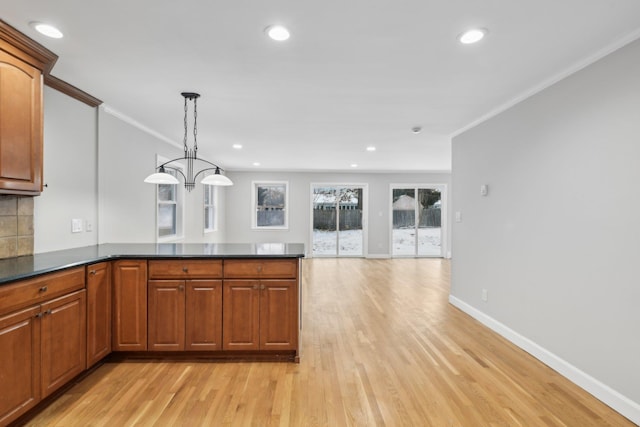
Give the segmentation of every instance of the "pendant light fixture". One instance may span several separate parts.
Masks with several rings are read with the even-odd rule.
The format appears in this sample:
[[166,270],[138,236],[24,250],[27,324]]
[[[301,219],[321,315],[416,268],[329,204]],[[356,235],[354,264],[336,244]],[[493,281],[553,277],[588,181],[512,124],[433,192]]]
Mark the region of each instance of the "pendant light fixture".
[[[166,162],[156,168],[157,172],[150,175],[143,181],[147,183],[158,184],[179,184],[179,180],[174,175],[167,173],[167,169],[178,172],[184,179],[184,184],[187,191],[191,191],[195,186],[196,178],[200,175],[208,171],[214,171],[214,173],[206,176],[202,179],[201,183],[206,185],[227,186],[233,185],[232,181],[221,173],[222,169],[215,164],[203,159],[197,157],[197,99],[201,96],[197,93],[189,92],[184,92],[180,94],[184,97],[184,156]],[[194,118],[193,131],[193,148],[188,147],[188,127],[187,123],[188,107],[188,101],[193,101],[193,114]],[[181,161],[186,162],[186,173],[184,173],[180,167],[172,163]],[[201,168],[196,173],[196,167],[199,165]]]

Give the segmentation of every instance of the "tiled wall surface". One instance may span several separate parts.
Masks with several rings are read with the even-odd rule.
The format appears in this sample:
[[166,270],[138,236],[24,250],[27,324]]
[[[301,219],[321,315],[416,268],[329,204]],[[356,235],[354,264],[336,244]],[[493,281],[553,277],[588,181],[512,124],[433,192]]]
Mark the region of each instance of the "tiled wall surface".
[[34,242],[33,213],[34,209],[33,197],[23,196],[0,195],[0,258],[6,258],[33,254]]

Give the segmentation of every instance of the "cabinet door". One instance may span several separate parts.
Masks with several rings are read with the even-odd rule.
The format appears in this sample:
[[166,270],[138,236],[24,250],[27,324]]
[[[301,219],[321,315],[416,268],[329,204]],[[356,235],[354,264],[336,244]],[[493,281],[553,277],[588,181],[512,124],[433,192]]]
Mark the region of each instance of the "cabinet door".
[[223,350],[259,350],[259,306],[260,292],[259,288],[260,282],[257,280],[225,280],[223,283]]
[[81,290],[45,303],[41,305],[41,389],[43,398],[47,396],[85,370],[86,364],[86,290]]
[[177,351],[184,350],[185,334],[185,282],[182,280],[150,280],[148,284],[148,350],[157,351]]
[[262,280],[260,284],[260,350],[297,350],[298,334],[298,300],[297,295],[298,289],[296,280]]
[[143,351],[147,349],[147,262],[143,260],[120,260],[112,264],[113,286],[112,337],[112,351]]
[[42,191],[42,115],[42,79],[40,71],[0,49],[0,193],[32,194],[37,195]]
[[29,308],[0,317],[0,370],[0,376],[2,388],[0,395],[0,425],[5,425],[18,417],[34,406],[40,400],[40,324],[36,317],[40,311],[39,306],[34,306]]
[[111,352],[111,300],[112,296],[111,285],[110,264],[106,262],[88,266],[86,271],[87,307],[87,367],[88,369]]
[[186,283],[186,310],[185,349],[207,351],[222,349],[222,280],[188,280]]

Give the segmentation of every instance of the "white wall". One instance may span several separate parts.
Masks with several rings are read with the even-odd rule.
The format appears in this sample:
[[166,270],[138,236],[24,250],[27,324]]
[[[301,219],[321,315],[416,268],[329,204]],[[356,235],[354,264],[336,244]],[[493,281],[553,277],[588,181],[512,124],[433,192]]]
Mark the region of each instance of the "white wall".
[[[37,253],[96,244],[98,240],[97,225],[97,135],[96,131],[97,119],[96,109],[73,99],[55,90],[45,86],[44,93],[44,151],[43,172],[45,187],[41,195],[34,198],[34,252]],[[84,224],[82,233],[71,233],[71,218],[83,219]],[[94,230],[88,233],[85,227],[88,220]]]
[[[311,183],[368,184],[368,255],[372,257],[387,257],[390,253],[389,231],[390,227],[390,184],[441,184],[450,185],[450,174],[446,173],[313,173],[291,172],[229,172],[228,175],[235,185],[227,188],[226,220],[227,241],[239,243],[266,242],[304,243],[309,255],[311,251],[310,232],[311,228],[310,199]],[[289,181],[289,230],[256,230],[251,228],[252,200],[252,181]]]
[[[636,41],[453,140],[453,210],[462,212],[462,222],[454,224],[451,301],[501,332],[635,421],[640,423],[640,271],[637,264],[640,254],[640,166],[640,42]],[[480,197],[481,184],[489,184],[488,197]],[[482,289],[488,289],[488,302],[481,301]]]

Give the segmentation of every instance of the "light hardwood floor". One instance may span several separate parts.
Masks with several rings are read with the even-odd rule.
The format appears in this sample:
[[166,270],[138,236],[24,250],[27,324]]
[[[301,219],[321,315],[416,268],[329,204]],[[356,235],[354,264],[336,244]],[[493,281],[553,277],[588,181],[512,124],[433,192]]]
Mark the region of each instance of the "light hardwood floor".
[[107,363],[77,385],[29,423],[33,426],[115,426],[138,425],[178,426],[514,426],[634,426],[630,422],[526,353],[512,345],[449,304],[449,261],[440,259],[365,260],[361,259],[315,259],[303,261],[303,319],[301,363],[257,363],[139,362]]

